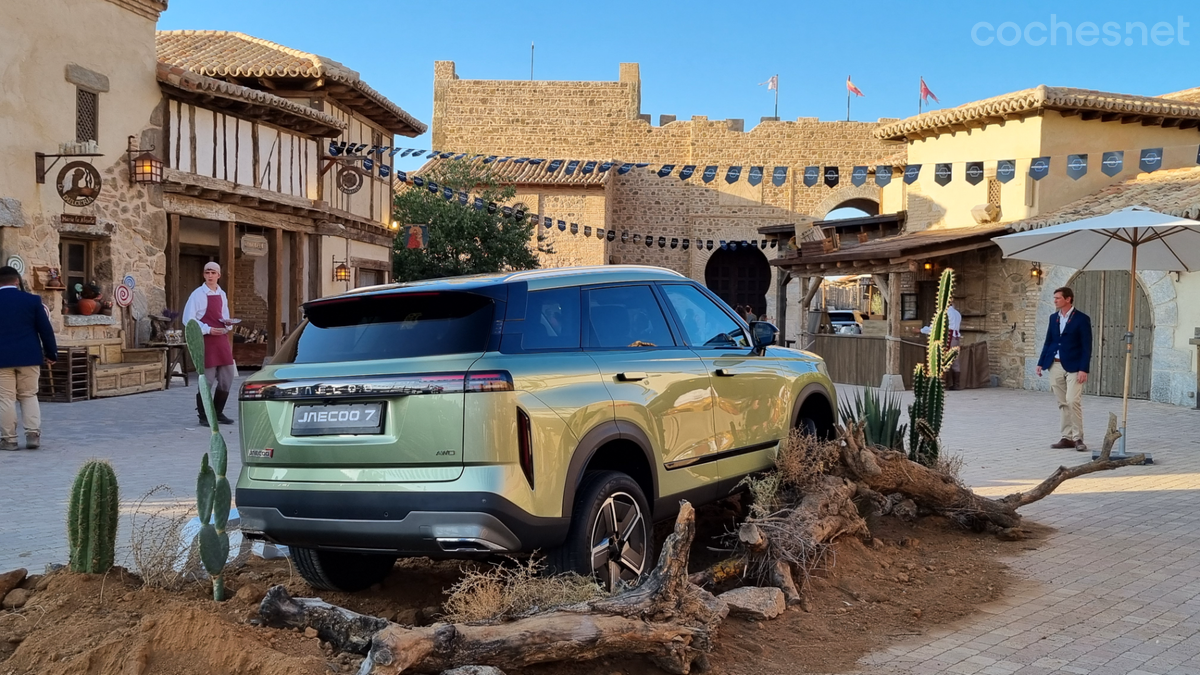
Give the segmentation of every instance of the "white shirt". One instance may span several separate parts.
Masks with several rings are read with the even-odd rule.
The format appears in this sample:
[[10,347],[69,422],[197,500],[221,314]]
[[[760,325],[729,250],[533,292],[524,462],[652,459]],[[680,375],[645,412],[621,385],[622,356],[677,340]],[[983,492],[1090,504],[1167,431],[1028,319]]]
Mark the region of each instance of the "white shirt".
[[961,325],[962,317],[961,313],[952,306],[947,307],[948,326],[952,337],[961,337]]
[[219,295],[222,299],[222,319],[230,319],[227,296],[224,290],[218,286],[216,290],[210,290],[207,284],[203,284],[191,293],[187,301],[180,319],[185,328],[189,320],[195,320],[199,323],[202,334],[206,335],[210,334],[210,327],[201,320],[208,310],[208,296]]
[[[1065,314],[1060,312],[1059,315],[1059,323],[1060,337],[1064,331],[1073,312],[1073,307],[1071,307]],[[1059,352],[1056,350],[1054,357],[1055,359],[1059,359]]]

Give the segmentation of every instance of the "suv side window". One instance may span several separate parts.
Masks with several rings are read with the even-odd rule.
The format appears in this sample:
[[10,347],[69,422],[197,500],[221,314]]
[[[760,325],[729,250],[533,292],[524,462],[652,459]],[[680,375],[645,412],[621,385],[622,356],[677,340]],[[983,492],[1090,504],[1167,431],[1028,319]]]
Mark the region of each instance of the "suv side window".
[[662,310],[650,286],[637,285],[591,289],[586,291],[588,311],[588,345],[593,348],[608,349],[615,348],[675,346],[675,342]]
[[580,349],[580,292],[578,286],[529,292],[527,296],[527,308],[522,337],[522,350]]
[[748,348],[750,345],[740,324],[702,292],[693,286],[684,284],[662,284],[662,288],[674,312],[690,346],[716,348]]

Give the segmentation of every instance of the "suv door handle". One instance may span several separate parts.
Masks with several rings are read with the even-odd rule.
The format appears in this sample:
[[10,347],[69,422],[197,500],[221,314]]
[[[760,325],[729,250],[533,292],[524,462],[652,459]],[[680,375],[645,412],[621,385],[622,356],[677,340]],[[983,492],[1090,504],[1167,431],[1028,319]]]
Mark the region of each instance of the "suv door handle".
[[631,382],[643,380],[647,379],[647,374],[643,372],[621,372],[616,375],[618,381]]
[[715,375],[723,377],[730,377],[735,375],[738,373],[734,370],[729,368],[717,368],[715,371]]

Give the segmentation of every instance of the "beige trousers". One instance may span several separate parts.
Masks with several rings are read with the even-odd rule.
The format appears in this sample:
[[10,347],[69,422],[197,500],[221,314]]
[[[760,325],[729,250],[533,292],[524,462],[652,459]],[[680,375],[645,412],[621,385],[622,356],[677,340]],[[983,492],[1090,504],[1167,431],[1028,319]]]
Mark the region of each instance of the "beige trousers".
[[17,425],[16,404],[20,402],[23,415],[23,424],[26,433],[40,433],[40,409],[37,397],[40,371],[40,366],[27,366],[12,368],[0,368],[0,440],[16,441]]
[[1085,385],[1078,382],[1078,372],[1067,372],[1059,362],[1054,362],[1049,372],[1051,388],[1057,398],[1061,421],[1061,438],[1077,441],[1083,440],[1082,412],[1082,393]]

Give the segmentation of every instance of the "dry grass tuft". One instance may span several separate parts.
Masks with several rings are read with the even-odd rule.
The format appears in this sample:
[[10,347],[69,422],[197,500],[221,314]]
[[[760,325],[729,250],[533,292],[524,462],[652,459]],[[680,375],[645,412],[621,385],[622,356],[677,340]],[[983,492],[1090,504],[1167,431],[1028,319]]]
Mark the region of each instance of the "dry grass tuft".
[[753,517],[762,518],[779,510],[788,504],[798,503],[802,494],[837,464],[840,456],[839,442],[822,440],[803,433],[799,430],[793,430],[786,441],[782,443],[775,464],[775,470],[759,476],[747,476],[740,484],[746,486],[752,498],[751,512]]
[[961,478],[961,471],[964,465],[964,457],[960,454],[950,455],[942,452],[938,457],[937,462],[933,469],[949,478],[956,484],[963,485]]
[[606,595],[593,580],[572,573],[545,577],[540,574],[545,564],[532,557],[528,560],[493,566],[487,569],[466,569],[463,577],[448,590],[450,596],[444,607],[446,619],[451,622],[493,622],[549,610],[553,608],[585,602]]
[[138,500],[131,513],[131,555],[136,569],[147,586],[172,590],[183,586],[187,570],[177,572],[175,565],[181,551],[181,534],[183,527],[195,514],[195,505],[175,498],[167,485],[159,485],[147,492]]

